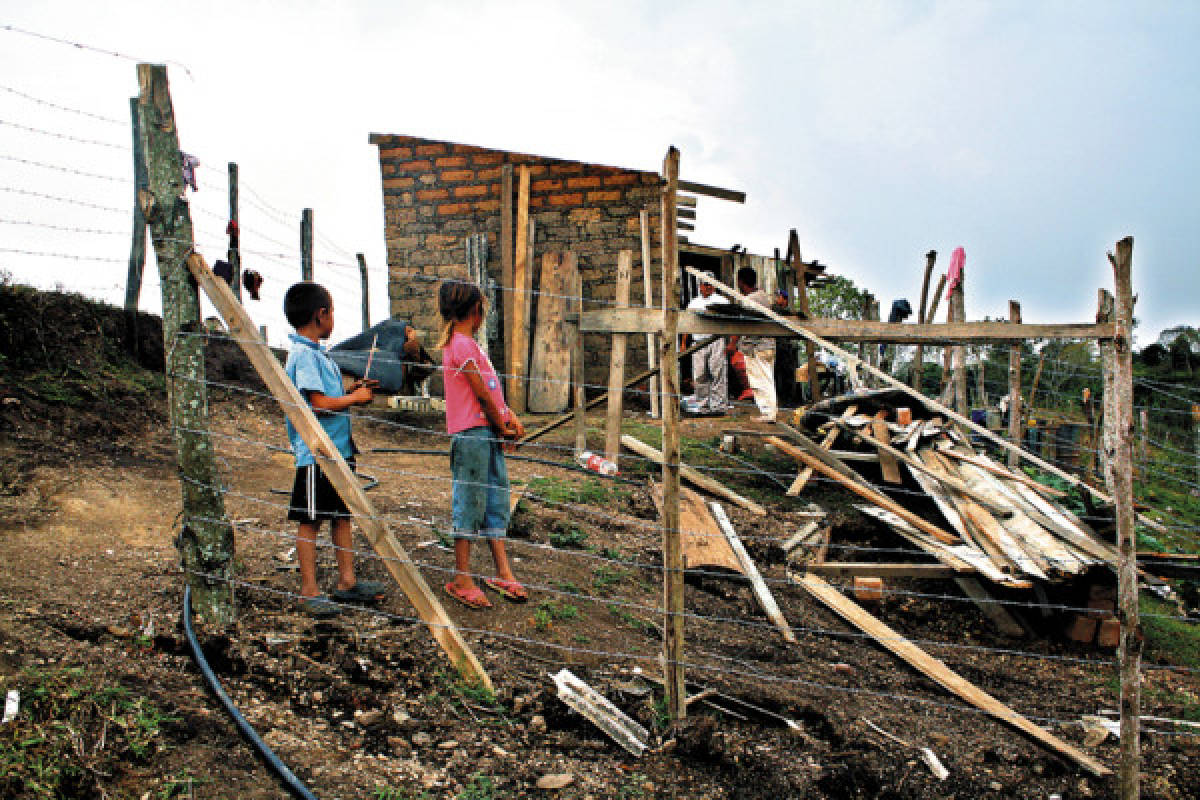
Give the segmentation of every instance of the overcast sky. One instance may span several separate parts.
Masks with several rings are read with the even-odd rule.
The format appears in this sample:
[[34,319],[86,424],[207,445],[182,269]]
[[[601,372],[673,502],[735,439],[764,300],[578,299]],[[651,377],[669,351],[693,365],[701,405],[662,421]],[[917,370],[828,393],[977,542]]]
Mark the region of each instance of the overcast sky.
[[[225,163],[236,160],[241,170],[243,242],[245,265],[267,276],[263,302],[248,307],[277,343],[287,328],[278,309],[283,290],[299,276],[299,209],[315,209],[317,277],[336,291],[341,336],[358,332],[359,298],[354,252],[364,252],[372,270],[373,322],[386,314],[383,220],[377,153],[367,133],[403,133],[656,171],[669,144],[681,147],[683,178],[747,191],[745,206],[701,198],[695,241],[769,254],[796,227],[805,259],[816,258],[879,296],[885,312],[896,296],[917,302],[925,251],[936,248],[943,271],[955,246],[967,249],[967,317],[1005,316],[1009,298],[1021,301],[1026,322],[1086,321],[1094,317],[1096,288],[1112,286],[1105,254],[1121,236],[1133,235],[1140,345],[1173,324],[1199,324],[1200,157],[1195,154],[1200,126],[1200,3],[1016,2],[627,3],[402,2],[6,3],[0,14],[0,254],[0,266],[22,282],[64,286],[121,302],[129,247],[131,202],[128,98],[136,94],[135,60],[167,62],[183,149],[201,158],[200,191],[193,199],[199,248],[212,262],[224,252]],[[129,60],[35,38],[2,28],[11,26],[123,54]],[[151,257],[142,308],[158,311],[158,286]],[[14,188],[99,205],[100,210],[19,193]],[[13,249],[74,255],[80,260],[8,252]],[[13,157],[53,165],[68,173],[18,162]]]

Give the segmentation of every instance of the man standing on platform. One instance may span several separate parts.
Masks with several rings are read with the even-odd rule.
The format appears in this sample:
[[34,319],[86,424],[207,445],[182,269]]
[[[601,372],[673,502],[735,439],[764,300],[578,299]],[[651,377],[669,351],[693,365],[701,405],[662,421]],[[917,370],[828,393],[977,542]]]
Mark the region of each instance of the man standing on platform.
[[[684,410],[690,413],[708,415],[723,415],[729,410],[728,395],[728,372],[724,338],[711,334],[698,334],[694,337],[697,342],[708,341],[707,345],[692,354],[692,365],[693,395],[684,401]],[[713,286],[701,278],[697,294],[688,304],[686,311],[703,312],[710,304],[725,302],[723,298],[715,295]]]

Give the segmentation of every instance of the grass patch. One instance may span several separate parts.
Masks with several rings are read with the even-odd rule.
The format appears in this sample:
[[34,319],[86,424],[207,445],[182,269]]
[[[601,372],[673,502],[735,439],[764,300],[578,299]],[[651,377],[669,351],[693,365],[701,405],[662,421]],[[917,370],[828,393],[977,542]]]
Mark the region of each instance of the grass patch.
[[536,607],[533,617],[534,627],[540,631],[545,631],[550,629],[554,623],[571,621],[579,617],[580,613],[577,607],[571,604],[559,601],[543,601]]
[[624,608],[610,603],[607,607],[611,614],[622,623],[636,630],[647,633],[655,633],[656,629],[653,624],[637,617]]
[[605,566],[599,566],[594,570],[593,575],[592,586],[598,591],[606,592],[610,591],[613,586],[626,578],[629,573],[625,570],[620,570]]
[[526,484],[526,492],[556,504],[576,504],[606,506],[623,503],[630,497],[629,491],[598,478],[588,477],[578,481],[551,477],[534,477]]
[[[98,685],[82,668],[26,670],[17,681],[22,703],[17,719],[0,729],[0,796],[42,798],[101,796],[100,778],[109,778],[128,765],[142,764],[168,747],[164,739],[164,727],[177,721],[145,697],[135,695],[122,687]],[[160,796],[171,797],[182,778],[168,778]]]
[[1156,598],[1143,595],[1140,599],[1139,607],[1145,639],[1144,653],[1147,659],[1161,660],[1176,666],[1200,669],[1200,625],[1179,619],[1169,618],[1178,616],[1178,610],[1173,606]]
[[579,527],[564,521],[556,521],[548,534],[549,543],[557,548],[566,549],[582,549],[586,546],[588,534]]

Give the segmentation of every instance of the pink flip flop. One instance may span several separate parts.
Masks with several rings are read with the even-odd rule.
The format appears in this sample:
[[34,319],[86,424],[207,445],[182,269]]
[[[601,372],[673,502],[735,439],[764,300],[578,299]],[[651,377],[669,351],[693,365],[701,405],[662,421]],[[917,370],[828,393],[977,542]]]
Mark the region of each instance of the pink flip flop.
[[483,582],[489,587],[510,601],[517,603],[525,603],[529,598],[528,593],[524,586],[515,580],[511,581],[504,580],[498,577],[485,578]]
[[479,588],[474,586],[469,589],[463,589],[453,582],[445,583],[443,589],[448,595],[469,608],[476,609],[485,609],[493,606]]

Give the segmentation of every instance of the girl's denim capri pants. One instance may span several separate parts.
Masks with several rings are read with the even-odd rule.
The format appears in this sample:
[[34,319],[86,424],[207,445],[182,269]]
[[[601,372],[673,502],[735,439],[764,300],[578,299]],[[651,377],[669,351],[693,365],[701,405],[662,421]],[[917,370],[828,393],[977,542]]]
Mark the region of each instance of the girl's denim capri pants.
[[498,538],[505,536],[509,521],[509,483],[501,439],[488,427],[475,427],[453,434],[450,453],[453,488],[452,513],[453,535],[457,538],[477,537]]

